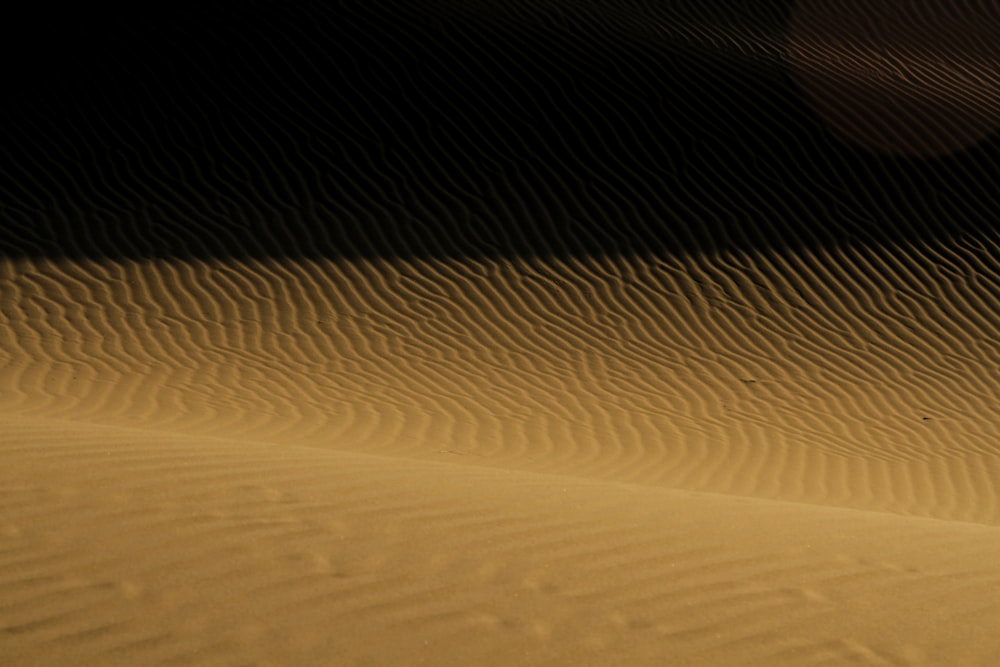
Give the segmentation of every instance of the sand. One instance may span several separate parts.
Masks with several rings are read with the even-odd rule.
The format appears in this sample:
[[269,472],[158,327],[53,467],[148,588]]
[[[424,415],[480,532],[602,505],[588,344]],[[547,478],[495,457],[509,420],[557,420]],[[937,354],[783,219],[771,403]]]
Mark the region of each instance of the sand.
[[[963,279],[931,276],[935,253],[871,252],[880,270],[862,278],[858,256],[691,258],[681,261],[322,264],[5,262],[1,289],[6,296],[3,388],[2,651],[19,664],[659,664],[667,655],[672,664],[989,664],[999,650],[993,629],[1000,621],[997,413],[988,368],[968,360],[984,353],[993,311],[961,297]],[[894,266],[923,272],[924,289],[893,287]],[[967,253],[963,260],[987,280],[992,276]],[[810,289],[810,276],[823,271],[828,280]]]
[[[995,185],[981,169],[1000,151],[995,138],[944,157],[888,158],[842,139],[811,114],[778,59],[770,21],[730,14],[699,22],[678,8],[550,1],[529,7],[429,3],[427,16],[393,8],[418,26],[397,53],[374,37],[399,26],[349,2],[339,7],[354,31],[338,27],[319,5],[299,14],[260,2],[237,16],[269,38],[217,17],[217,61],[201,57],[196,22],[157,27],[172,38],[192,30],[192,60],[112,55],[122,71],[98,68],[86,84],[61,82],[59,105],[27,84],[0,135],[7,153],[0,195],[0,665],[996,665],[1000,656],[1000,237],[988,222]],[[661,114],[665,98],[638,96],[655,73],[653,62],[759,77],[760,93],[743,91],[737,77],[706,77],[698,93],[674,93],[678,114]],[[445,112],[430,81],[478,82],[480,66],[513,102],[469,95]],[[396,56],[424,47],[426,59],[372,59],[372,69],[333,68],[315,54],[338,48],[362,63],[375,43]],[[313,24],[372,43],[316,46]],[[410,66],[420,69],[406,106],[374,93],[404,90]],[[301,68],[304,79],[269,73],[260,63]],[[232,120],[215,127],[216,99]],[[315,90],[336,75],[335,93]],[[382,144],[363,144],[374,126]],[[535,76],[561,83],[532,88]]]

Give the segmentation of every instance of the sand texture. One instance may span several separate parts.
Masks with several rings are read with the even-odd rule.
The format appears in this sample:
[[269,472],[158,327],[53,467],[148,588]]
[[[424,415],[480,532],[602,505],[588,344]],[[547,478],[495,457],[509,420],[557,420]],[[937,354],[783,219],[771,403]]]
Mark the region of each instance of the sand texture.
[[[995,665],[1000,663],[1000,235],[996,229],[1000,56],[979,38],[1000,26],[1000,11],[964,2],[945,15],[868,15],[865,2],[764,2],[751,11],[734,2],[350,2],[210,4],[192,16],[169,10],[90,16],[94,45],[73,59],[35,53],[34,71],[11,78],[0,130],[0,634],[0,665],[370,665]],[[67,14],[51,27],[70,51],[82,17]]]

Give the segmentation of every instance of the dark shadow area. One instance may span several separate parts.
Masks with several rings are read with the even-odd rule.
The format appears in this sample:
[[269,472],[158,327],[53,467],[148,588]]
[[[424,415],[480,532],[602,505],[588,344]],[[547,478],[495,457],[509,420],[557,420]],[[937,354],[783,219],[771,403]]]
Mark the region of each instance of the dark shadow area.
[[8,22],[0,131],[0,253],[8,257],[170,258],[309,257],[483,257],[688,252],[890,242],[990,233],[995,215],[1000,144],[995,136],[965,152],[934,160],[877,156],[837,139],[810,108],[781,57],[789,3],[597,1],[482,2],[358,0],[286,3],[276,1],[207,3],[193,13],[145,7],[126,13],[82,9]]

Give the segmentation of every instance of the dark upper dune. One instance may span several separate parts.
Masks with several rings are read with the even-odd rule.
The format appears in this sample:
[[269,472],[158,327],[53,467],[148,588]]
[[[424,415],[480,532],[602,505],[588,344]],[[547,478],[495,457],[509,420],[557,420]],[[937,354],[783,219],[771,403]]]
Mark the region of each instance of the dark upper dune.
[[995,135],[951,156],[918,159],[878,154],[839,138],[810,106],[784,58],[789,2],[590,0],[424,0],[264,1],[233,4],[207,2],[194,12],[146,7],[126,13],[82,9],[8,22],[0,131],[0,253],[9,257],[449,257],[698,251],[880,242],[989,233],[997,204],[995,174],[1000,145]]

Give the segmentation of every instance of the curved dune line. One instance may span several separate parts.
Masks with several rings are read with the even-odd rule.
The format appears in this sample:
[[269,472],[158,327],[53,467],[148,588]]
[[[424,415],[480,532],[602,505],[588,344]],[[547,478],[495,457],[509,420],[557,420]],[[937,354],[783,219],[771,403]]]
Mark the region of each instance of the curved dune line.
[[[603,0],[245,3],[232,13],[213,1],[197,12],[152,23],[114,17],[67,66],[88,76],[13,89],[0,128],[0,656],[27,664],[638,664],[994,664],[1000,571],[994,563],[1000,510],[1000,238],[995,229],[997,143],[985,135],[997,86],[993,62],[959,49],[880,47],[877,24],[862,10],[855,31],[799,31],[787,4]],[[936,28],[945,43],[980,9],[986,36],[994,10],[957,2]],[[854,104],[857,99],[900,103],[888,119]],[[800,3],[850,18],[851,1]],[[913,27],[940,9],[912,15]]]
[[996,360],[994,268],[975,246],[943,245],[692,257],[491,262],[293,262],[112,264],[10,263],[3,272],[10,359],[3,374],[7,412],[273,442],[402,454],[420,458],[462,457],[476,464],[968,520],[995,523],[996,398],[991,379]]
[[0,649],[24,662],[53,663],[71,656],[77,664],[233,661],[239,659],[374,661],[422,660],[435,664],[502,664],[528,654],[547,664],[593,663],[613,656],[633,664],[656,664],[666,652],[676,660],[723,663],[737,653],[744,664],[795,664],[861,660],[934,664],[947,656],[967,664],[987,664],[997,645],[991,632],[1000,614],[993,591],[1000,582],[995,560],[981,557],[998,546],[995,528],[971,524],[672,491],[462,465],[409,461],[356,454],[146,432],[134,429],[12,417],[4,420],[0,568],[5,603],[0,612]]

